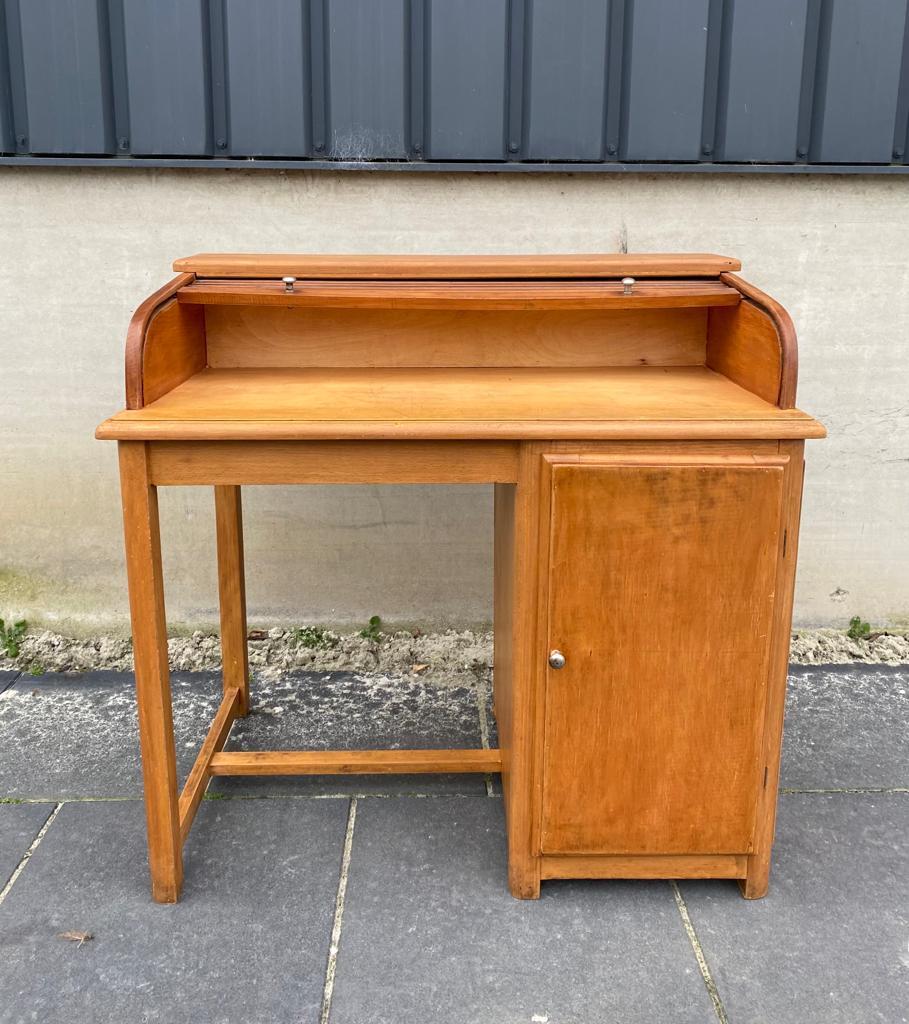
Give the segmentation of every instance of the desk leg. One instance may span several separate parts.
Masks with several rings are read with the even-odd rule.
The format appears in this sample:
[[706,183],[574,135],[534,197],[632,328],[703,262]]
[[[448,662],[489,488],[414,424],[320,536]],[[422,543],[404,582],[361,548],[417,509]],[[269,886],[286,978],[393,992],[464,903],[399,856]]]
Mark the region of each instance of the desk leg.
[[182,848],[179,823],[175,754],[156,488],[149,481],[146,445],[141,442],[119,442],[119,452],[126,558],[132,628],[140,740],[142,756],[149,859],[153,898],[160,903],[175,903],[179,897],[183,879]]
[[527,443],[522,446],[520,480],[519,484],[495,484],[494,626],[495,630],[494,690],[496,715],[503,761],[502,780],[506,817],[509,890],[518,899],[539,899],[541,866],[536,818],[539,812],[538,775],[535,754],[540,730],[538,720],[539,646],[536,640],[540,610],[539,582],[540,462],[539,447]]
[[249,705],[249,681],[241,493],[239,485],[214,486],[215,498],[223,682],[224,692],[236,688],[240,693],[239,716],[247,715]]

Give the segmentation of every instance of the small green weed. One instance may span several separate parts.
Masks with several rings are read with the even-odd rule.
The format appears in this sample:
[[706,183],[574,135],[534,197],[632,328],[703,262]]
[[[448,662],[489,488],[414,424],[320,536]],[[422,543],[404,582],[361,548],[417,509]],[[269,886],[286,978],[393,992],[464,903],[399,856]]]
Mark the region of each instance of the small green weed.
[[860,616],[855,616],[851,618],[847,632],[847,635],[854,640],[867,639],[872,631],[869,623],[862,620]]
[[27,670],[30,675],[35,677],[42,676],[46,671],[46,667],[42,662],[36,661],[29,665]]
[[291,630],[291,639],[299,646],[311,649],[322,649],[335,647],[338,643],[338,637],[321,626],[307,626]]
[[26,633],[28,623],[24,620],[20,620],[7,626],[2,618],[0,618],[0,645],[8,658],[15,659],[19,656],[21,642]]
[[361,630],[359,634],[362,638],[370,640],[374,642],[379,642],[382,637],[382,620],[378,615],[374,615],[369,619],[365,628]]

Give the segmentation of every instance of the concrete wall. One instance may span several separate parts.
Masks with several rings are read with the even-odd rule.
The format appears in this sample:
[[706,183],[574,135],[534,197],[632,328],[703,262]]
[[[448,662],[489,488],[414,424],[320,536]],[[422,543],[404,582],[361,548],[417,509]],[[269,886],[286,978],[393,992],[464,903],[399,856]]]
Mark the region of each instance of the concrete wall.
[[[141,299],[169,277],[172,258],[197,251],[514,252],[711,251],[739,256],[747,277],[782,301],[793,314],[801,340],[800,406],[826,422],[831,438],[810,444],[796,617],[804,625],[841,624],[856,612],[877,623],[907,623],[909,603],[909,269],[904,246],[909,219],[909,182],[882,176],[532,175],[90,170],[2,168],[0,172],[0,615],[16,614],[64,631],[123,630],[127,624],[114,445],[93,441],[94,425],[122,405],[122,351],[128,316]],[[488,621],[491,613],[491,494],[489,488],[250,488],[246,504],[250,615],[261,621],[359,623],[371,615],[438,626]],[[169,614],[175,623],[194,625],[216,621],[212,500],[206,491],[164,490],[162,500]]]

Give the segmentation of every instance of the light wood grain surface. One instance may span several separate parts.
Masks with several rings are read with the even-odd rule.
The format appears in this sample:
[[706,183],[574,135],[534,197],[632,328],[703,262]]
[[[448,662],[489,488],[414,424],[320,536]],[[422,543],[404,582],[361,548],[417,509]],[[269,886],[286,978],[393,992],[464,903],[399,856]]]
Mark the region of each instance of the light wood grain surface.
[[751,849],[760,780],[764,710],[786,458],[774,465],[707,455],[689,462],[639,456],[626,465],[620,456],[553,466],[548,648],[564,652],[565,668],[547,670],[542,841],[543,853],[682,854],[746,853]]
[[361,255],[203,253],[175,260],[173,266],[176,271],[193,273],[201,277],[252,278],[292,276],[318,278],[382,279],[387,278],[441,279],[500,278],[663,276],[716,276],[721,272],[738,270],[742,266],[737,259],[710,254],[537,254],[478,256],[420,255]]
[[663,310],[466,311],[462,310],[371,310],[207,305],[204,309],[209,367],[274,367],[559,366],[687,365],[705,362],[708,309],[698,308]]
[[214,754],[209,762],[211,775],[277,775],[475,773],[498,772],[501,767],[500,752],[495,749],[460,749],[316,751],[228,751]]
[[227,425],[228,437],[385,436],[466,436],[457,426],[465,423],[467,436],[535,436],[559,436],[563,425],[579,425],[594,438],[611,422],[632,424],[662,424],[689,421],[728,424],[732,434],[752,424],[772,424],[777,436],[816,436],[823,429],[799,410],[780,410],[704,366],[685,367],[553,368],[476,368],[264,369],[204,370],[143,409],[124,411],[100,427],[97,437],[145,437],[151,439],[220,438],[219,425]]
[[381,309],[537,310],[672,308],[734,306],[740,302],[740,292],[716,281],[646,281],[638,283],[627,293],[621,283],[602,281],[503,281],[499,282],[327,281],[298,280],[289,290],[279,281],[214,281],[202,280],[185,286],[176,294],[180,304]]

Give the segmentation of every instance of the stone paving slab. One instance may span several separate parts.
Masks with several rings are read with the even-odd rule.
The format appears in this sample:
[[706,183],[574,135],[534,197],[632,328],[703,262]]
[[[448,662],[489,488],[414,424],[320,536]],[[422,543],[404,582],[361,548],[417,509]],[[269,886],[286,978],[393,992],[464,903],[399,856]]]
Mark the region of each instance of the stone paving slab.
[[5,885],[38,833],[53,810],[53,804],[0,804],[0,892]]
[[909,1020],[909,902],[906,895],[909,876],[909,796],[902,794],[799,794],[782,796],[769,895],[760,901],[744,901],[733,883],[680,882],[689,911],[731,1024],[896,1024]]
[[[252,715],[235,723],[226,749],[339,749],[344,750],[378,748],[479,748],[482,744],[476,691],[465,687],[440,688],[409,677],[368,676],[347,672],[271,672],[256,676],[251,687]],[[321,793],[368,794],[443,793],[485,796],[483,775],[443,775],[284,777],[220,777],[212,781],[211,791],[235,795],[276,795]]]
[[[74,675],[51,674],[37,678],[23,676],[0,697],[0,797],[67,799],[83,797],[136,797],[141,795],[141,774],[132,673],[99,672]],[[340,672],[283,674],[253,681],[253,714],[237,722],[229,746],[249,749],[310,747],[454,746],[477,747],[481,745],[475,693],[467,688],[437,689],[416,681],[371,679]],[[327,793],[444,792],[482,796],[485,792],[482,775],[431,776],[228,778],[213,781],[212,792],[236,795],[277,795]],[[221,682],[219,673],[175,673],[171,676],[179,780],[185,779],[220,700]]]
[[541,901],[515,901],[507,891],[502,801],[441,798],[426,800],[366,800],[358,804],[330,1024],[427,1024],[528,1024],[545,1020],[553,1024],[593,1024],[604,1021],[710,1024],[715,1017],[669,885],[663,882],[545,883]]
[[[39,677],[23,676],[0,697],[0,797],[67,799],[83,797],[136,797],[141,795],[141,775],[133,677],[131,673],[107,671],[74,675],[50,674]],[[187,774],[220,698],[221,679],[214,673],[175,673],[172,679],[178,771],[182,780]]]
[[[37,799],[138,796],[142,790],[131,673],[100,672],[75,675],[20,676],[0,697],[0,796]],[[409,678],[363,677],[350,673],[266,673],[257,676],[253,685],[254,714],[236,724],[229,746],[253,749],[310,747],[455,746],[481,746],[475,691],[464,687],[440,689]],[[891,788],[909,785],[909,667],[857,666],[792,667],[784,742],[782,785],[793,789],[838,788]],[[480,776],[349,777],[217,779],[212,791],[240,795],[447,792],[481,796],[485,790]],[[220,696],[218,673],[174,673],[173,684],[178,769],[182,779],[188,771]],[[498,745],[490,693],[486,714],[490,745]],[[32,755],[37,748],[47,753],[40,759]]]
[[[184,899],[174,907],[153,904],[148,891],[142,810],[138,801],[65,804],[0,908],[0,1024],[38,1020],[45,1024],[120,1024],[143,1021],[166,1024],[305,1024],[319,1019],[347,815],[348,800],[246,801],[205,803],[187,845]],[[66,930],[89,932],[95,937],[81,946],[56,937]]]
[[791,666],[785,725],[781,786],[796,789],[873,788],[909,787],[909,666],[850,665],[846,666]]

